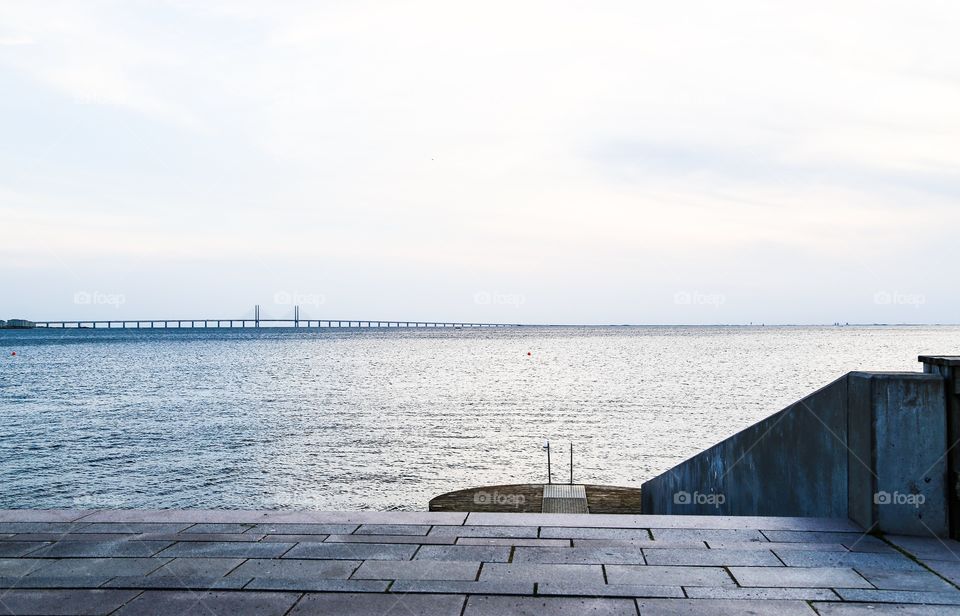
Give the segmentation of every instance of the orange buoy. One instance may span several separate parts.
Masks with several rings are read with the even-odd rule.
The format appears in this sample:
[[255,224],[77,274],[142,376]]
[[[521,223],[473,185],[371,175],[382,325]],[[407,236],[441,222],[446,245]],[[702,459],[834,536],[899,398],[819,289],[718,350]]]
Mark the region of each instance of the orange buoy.
[[11,353],[12,356],[16,356],[16,352],[15,351]]

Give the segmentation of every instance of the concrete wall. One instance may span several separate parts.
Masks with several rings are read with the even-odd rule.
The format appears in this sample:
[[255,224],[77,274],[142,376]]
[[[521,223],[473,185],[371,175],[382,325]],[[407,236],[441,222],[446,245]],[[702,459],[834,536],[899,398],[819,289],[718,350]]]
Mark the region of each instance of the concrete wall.
[[915,373],[855,373],[845,376],[775,414],[738,433],[642,485],[644,513],[848,517],[866,527],[893,533],[946,535],[948,531],[946,483],[946,409],[942,375]]

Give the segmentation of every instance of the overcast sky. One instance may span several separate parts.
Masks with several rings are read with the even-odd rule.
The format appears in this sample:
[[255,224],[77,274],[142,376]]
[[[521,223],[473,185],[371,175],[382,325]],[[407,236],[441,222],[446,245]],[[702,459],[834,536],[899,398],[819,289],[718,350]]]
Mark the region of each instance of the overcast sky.
[[305,317],[579,323],[707,323],[958,322],[960,279],[960,6],[954,2],[566,2],[428,1],[184,2],[3,2],[0,8],[0,319],[241,317],[260,302],[264,315],[287,316],[298,302]]

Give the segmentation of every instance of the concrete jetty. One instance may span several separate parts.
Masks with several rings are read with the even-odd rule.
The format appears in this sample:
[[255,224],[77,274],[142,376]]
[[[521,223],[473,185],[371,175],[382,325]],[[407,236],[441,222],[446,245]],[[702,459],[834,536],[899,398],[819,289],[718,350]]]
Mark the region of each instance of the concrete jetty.
[[143,614],[373,615],[500,616],[510,614],[610,614],[621,615],[738,614],[776,615],[943,614],[960,612],[960,543],[952,540],[869,534],[849,519],[714,516],[404,512],[158,511],[52,511],[0,510],[0,614]]

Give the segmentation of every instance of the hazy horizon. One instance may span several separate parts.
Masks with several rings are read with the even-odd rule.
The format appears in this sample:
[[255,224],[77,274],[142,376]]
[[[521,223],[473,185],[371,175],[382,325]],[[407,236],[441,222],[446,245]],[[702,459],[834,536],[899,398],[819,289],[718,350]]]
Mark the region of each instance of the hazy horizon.
[[427,1],[392,3],[170,2],[152,4],[31,2],[0,5],[0,319],[240,318],[260,302],[264,317],[288,317],[299,303],[302,318],[367,318],[559,324],[948,323],[956,320],[960,288],[948,273],[960,216],[960,49],[955,30],[960,7],[949,3],[839,2],[787,7],[757,1],[588,4],[573,2],[455,4]]

